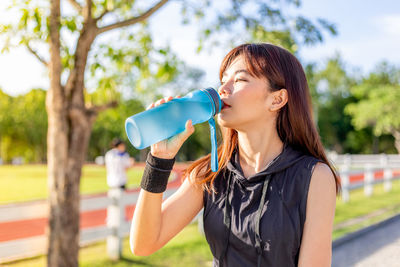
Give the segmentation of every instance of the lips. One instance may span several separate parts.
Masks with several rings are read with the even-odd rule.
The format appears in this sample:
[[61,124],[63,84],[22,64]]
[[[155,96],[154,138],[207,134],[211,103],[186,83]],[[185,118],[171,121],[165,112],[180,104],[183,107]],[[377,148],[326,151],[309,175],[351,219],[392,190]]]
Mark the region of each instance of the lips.
[[231,107],[226,101],[222,100],[223,104],[224,104],[222,109],[230,108]]

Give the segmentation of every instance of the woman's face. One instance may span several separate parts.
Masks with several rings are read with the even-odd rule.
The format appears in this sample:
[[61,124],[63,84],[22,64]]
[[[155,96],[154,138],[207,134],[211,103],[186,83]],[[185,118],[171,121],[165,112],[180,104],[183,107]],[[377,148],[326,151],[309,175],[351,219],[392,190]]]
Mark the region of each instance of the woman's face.
[[269,108],[271,101],[269,90],[269,85],[267,79],[254,77],[248,72],[243,56],[238,56],[226,69],[223,75],[220,87],[218,91],[223,102],[229,106],[224,108],[218,115],[218,123],[222,126],[238,130],[243,129],[247,129],[254,126],[259,125],[260,122],[264,122],[273,118]]

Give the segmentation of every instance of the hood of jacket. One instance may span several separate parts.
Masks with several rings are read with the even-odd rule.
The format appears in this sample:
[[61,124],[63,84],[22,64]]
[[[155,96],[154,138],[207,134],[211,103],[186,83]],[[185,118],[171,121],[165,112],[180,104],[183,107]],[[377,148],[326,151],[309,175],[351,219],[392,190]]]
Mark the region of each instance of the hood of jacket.
[[240,165],[239,156],[239,151],[237,145],[230,160],[227,165],[227,169],[236,174],[237,177],[241,180],[245,180],[251,183],[260,181],[264,179],[266,175],[268,175],[280,172],[288,168],[304,158],[306,156],[303,152],[296,150],[291,146],[287,143],[285,143],[282,152],[261,171],[250,176],[246,178],[244,176],[243,171]]

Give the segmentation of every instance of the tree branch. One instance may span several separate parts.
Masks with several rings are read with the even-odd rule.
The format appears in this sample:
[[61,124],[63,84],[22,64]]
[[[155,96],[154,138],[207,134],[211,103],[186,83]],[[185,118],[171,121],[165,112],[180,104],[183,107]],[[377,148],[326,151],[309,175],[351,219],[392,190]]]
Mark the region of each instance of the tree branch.
[[85,111],[86,111],[85,109],[78,106],[71,105],[68,112],[70,113],[68,114],[71,120],[75,122],[74,123],[82,126],[86,128],[86,127],[90,121]]
[[30,52],[32,54],[42,63],[47,67],[48,67],[49,63],[42,57],[39,55],[37,51],[32,48],[29,44],[28,42],[26,45],[27,48]]
[[86,113],[88,117],[89,121],[90,124],[93,125],[99,113],[106,110],[110,108],[113,108],[118,106],[118,102],[116,101],[112,101],[103,105],[100,105],[89,107],[86,108]]
[[92,0],[86,0],[86,4],[83,10],[84,14],[83,14],[86,22],[87,21],[88,21],[92,19]]
[[50,2],[50,8],[49,31],[49,38],[50,58],[49,62],[50,74],[50,87],[48,93],[48,98],[53,100],[48,101],[49,105],[49,109],[53,112],[61,112],[61,111],[65,105],[65,100],[64,89],[61,84],[62,64],[61,56],[60,51],[61,46],[60,39],[61,17],[60,0],[54,0]]
[[141,15],[137,17],[133,17],[124,21],[117,22],[100,28],[98,30],[98,34],[100,34],[107,31],[122,27],[131,25],[145,20],[149,17],[164,5],[170,0],[161,0],[156,4]]
[[68,0],[71,5],[80,13],[82,12],[82,6],[75,0]]
[[91,114],[95,114],[97,115],[98,113],[108,109],[111,108],[117,107],[118,103],[117,101],[112,101],[102,105],[95,105],[87,108],[87,112],[89,112]]
[[96,19],[95,17],[95,22],[96,22],[102,19],[104,16],[110,12],[110,10],[106,9],[101,13],[103,14],[100,14]]
[[[87,62],[88,55],[91,46],[93,42],[96,37],[96,33],[97,28],[92,19],[85,23],[80,33],[76,46],[74,57],[74,65],[70,72],[69,76],[65,85],[66,89],[67,96],[76,101],[78,101],[74,103],[80,102],[82,106],[84,102],[83,92],[84,88],[84,75],[85,69]],[[78,91],[75,95],[74,91]],[[75,99],[76,96],[79,99]]]

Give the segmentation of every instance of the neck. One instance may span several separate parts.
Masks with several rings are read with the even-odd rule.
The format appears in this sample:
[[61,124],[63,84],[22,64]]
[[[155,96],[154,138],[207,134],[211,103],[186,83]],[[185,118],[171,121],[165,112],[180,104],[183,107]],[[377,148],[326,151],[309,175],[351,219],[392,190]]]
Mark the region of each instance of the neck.
[[238,131],[239,158],[242,169],[246,177],[253,174],[261,171],[266,168],[268,164],[272,161],[282,152],[284,144],[280,139],[276,130],[275,127],[268,126],[261,129],[245,131]]

